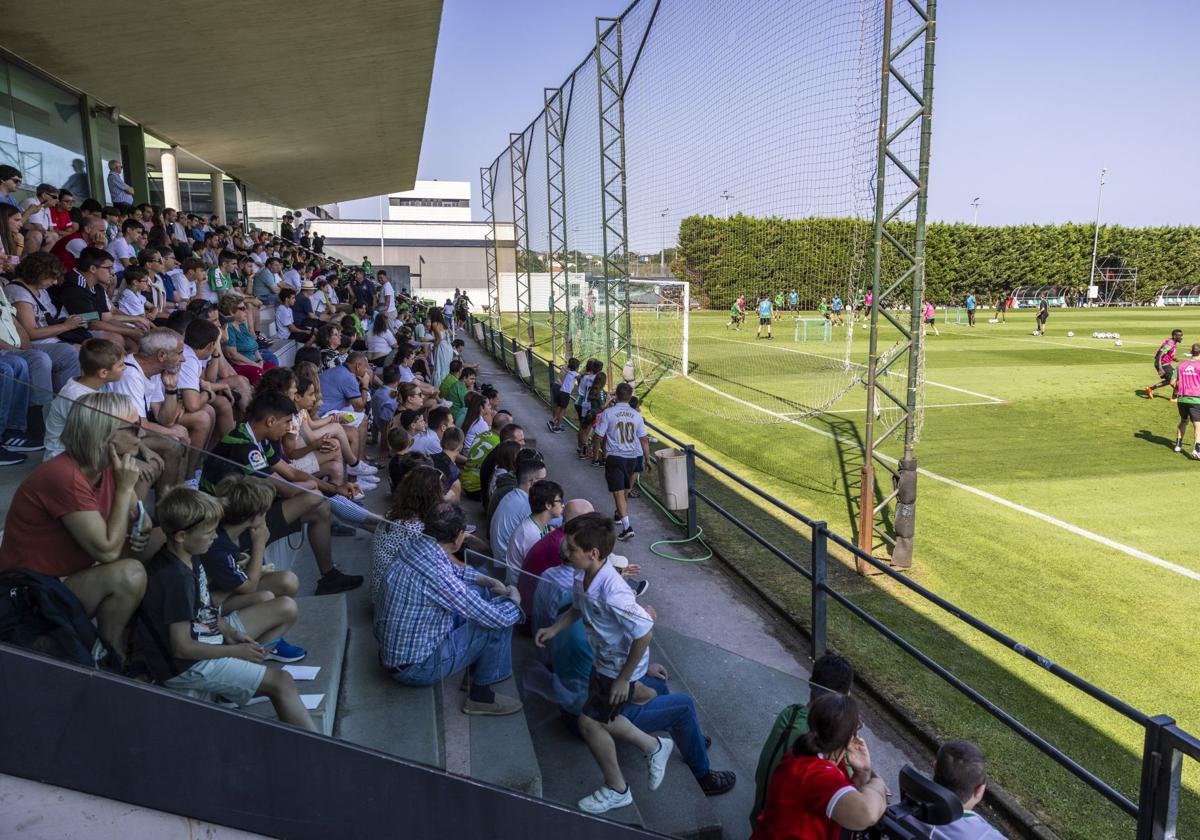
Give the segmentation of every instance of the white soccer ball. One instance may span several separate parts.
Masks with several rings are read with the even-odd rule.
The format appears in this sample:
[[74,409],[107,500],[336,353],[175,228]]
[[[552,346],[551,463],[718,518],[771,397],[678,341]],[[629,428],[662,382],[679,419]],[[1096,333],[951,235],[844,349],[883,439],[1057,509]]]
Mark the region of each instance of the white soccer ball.
[[1112,333],[1113,337],[1117,339],[1120,339],[1120,333]]
[[1040,335],[1038,330],[1033,330],[1035,331],[1032,331],[1031,335],[1036,336]]
[[1068,331],[1067,336],[1070,337],[1074,337],[1074,335],[1073,331]]
[[1091,336],[1095,339],[1099,338],[1100,336],[1099,332],[1094,331]]
[[1114,343],[1116,347],[1120,347],[1123,346],[1123,342],[1121,340],[1117,339]]

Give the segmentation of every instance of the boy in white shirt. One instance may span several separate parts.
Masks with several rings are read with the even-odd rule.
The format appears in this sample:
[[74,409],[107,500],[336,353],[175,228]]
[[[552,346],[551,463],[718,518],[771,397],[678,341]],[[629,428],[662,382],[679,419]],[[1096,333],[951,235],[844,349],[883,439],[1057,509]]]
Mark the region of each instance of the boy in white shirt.
[[600,414],[595,430],[596,435],[605,439],[605,476],[608,489],[613,495],[616,507],[616,511],[622,530],[617,539],[624,541],[632,538],[635,534],[630,522],[627,497],[633,476],[642,471],[650,472],[652,468],[648,437],[643,418],[639,411],[629,405],[634,390],[626,381],[617,386],[615,393],[615,403]]

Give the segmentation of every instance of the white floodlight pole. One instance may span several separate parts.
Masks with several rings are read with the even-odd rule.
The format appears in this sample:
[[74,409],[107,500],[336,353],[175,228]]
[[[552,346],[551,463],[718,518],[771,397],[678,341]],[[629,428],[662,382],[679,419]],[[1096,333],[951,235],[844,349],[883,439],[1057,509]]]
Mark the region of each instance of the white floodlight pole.
[[1098,243],[1099,221],[1100,217],[1103,187],[1105,183],[1106,168],[1102,168],[1099,180],[1096,215],[1095,220],[1093,247],[1090,272],[1088,277],[1086,294],[1093,282],[1095,275],[1097,260]]
[[978,222],[978,210],[981,203],[981,196],[976,196],[971,203],[971,205],[974,209],[973,218],[973,226],[977,226]]
[[379,195],[380,235],[380,252],[379,263],[382,267],[385,263],[384,253],[385,241],[384,202],[384,195]]

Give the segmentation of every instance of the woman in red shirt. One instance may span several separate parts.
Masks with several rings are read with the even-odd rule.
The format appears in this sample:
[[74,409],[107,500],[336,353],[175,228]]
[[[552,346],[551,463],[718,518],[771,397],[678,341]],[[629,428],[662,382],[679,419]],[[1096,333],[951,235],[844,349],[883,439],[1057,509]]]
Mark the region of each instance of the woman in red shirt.
[[135,486],[140,474],[133,457],[138,449],[139,435],[138,416],[130,399],[122,394],[96,392],[80,397],[69,413],[60,439],[65,451],[37,467],[19,484],[8,509],[0,552],[0,570],[20,568],[60,578],[78,598],[89,616],[96,616],[100,635],[119,658],[124,659],[120,643],[124,628],[141,601],[147,581],[142,563],[132,557],[147,546],[145,536],[130,537],[131,516],[135,515]]
[[[784,757],[771,779],[764,809],[758,818],[751,840],[838,840],[843,829],[860,831],[873,825],[882,817],[887,804],[887,789],[882,779],[871,769],[869,752],[865,743],[857,734],[861,724],[857,702],[847,694],[827,693],[812,702],[808,714],[809,731],[797,740],[792,753]],[[853,772],[853,779],[847,772],[847,765]]]

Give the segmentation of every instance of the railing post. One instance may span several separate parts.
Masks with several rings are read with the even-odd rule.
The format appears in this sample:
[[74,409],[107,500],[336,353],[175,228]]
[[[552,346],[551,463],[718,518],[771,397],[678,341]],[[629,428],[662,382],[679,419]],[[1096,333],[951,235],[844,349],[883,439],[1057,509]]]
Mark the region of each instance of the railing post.
[[[550,398],[552,412],[556,404],[555,389],[555,379],[556,363],[552,357],[547,364],[548,386],[548,393]],[[532,376],[532,367],[531,374]]]
[[531,389],[536,392],[536,388],[534,382],[533,353],[531,347],[526,347],[525,351],[529,373],[529,378],[528,383]]
[[1146,725],[1143,754],[1136,839],[1141,840],[1175,840],[1176,826],[1181,773],[1182,755],[1174,747],[1168,729],[1176,723],[1170,716],[1160,715],[1150,718]]
[[823,520],[812,524],[811,553],[811,568],[812,572],[811,587],[811,636],[812,658],[814,662],[826,653],[827,643],[827,601],[826,588],[828,558],[827,547],[827,524]]
[[691,538],[697,535],[698,531],[697,516],[697,504],[695,494],[695,446],[687,443],[684,447],[686,462],[687,498],[687,537]]

